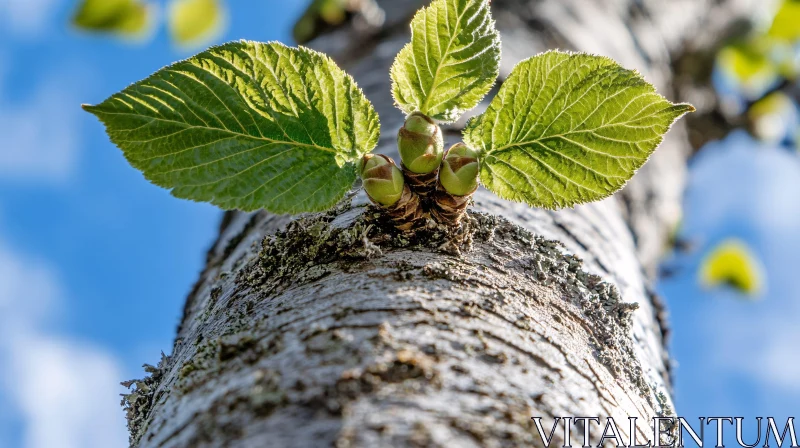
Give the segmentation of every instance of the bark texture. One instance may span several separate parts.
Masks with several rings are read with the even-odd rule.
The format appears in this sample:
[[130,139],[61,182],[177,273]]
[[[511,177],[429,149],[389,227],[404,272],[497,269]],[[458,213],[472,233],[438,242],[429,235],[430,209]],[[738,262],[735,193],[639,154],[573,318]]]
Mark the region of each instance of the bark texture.
[[[530,417],[562,416],[614,416],[618,421],[672,414],[669,358],[666,351],[664,311],[649,284],[665,240],[678,218],[687,157],[692,149],[680,124],[671,131],[660,149],[621,194],[605,201],[556,212],[505,202],[481,189],[474,194],[475,203],[458,232],[430,226],[411,236],[393,233],[362,194],[355,194],[330,213],[298,217],[237,213],[227,214],[205,269],[188,299],[173,351],[125,396],[133,445],[145,447],[470,446],[541,446]],[[711,36],[733,17],[744,16],[755,2],[746,0],[494,0],[491,5],[504,41],[501,75],[506,76],[517,61],[552,47],[602,53],[640,71],[673,101],[671,66],[687,42],[700,34]],[[318,38],[312,45],[332,55],[353,75],[380,112],[384,133],[377,151],[396,157],[395,138],[404,116],[392,107],[387,70],[407,38],[408,22],[421,1],[389,0],[377,2],[386,14],[382,23],[359,20]],[[461,122],[451,127],[445,145],[456,143]],[[582,431],[572,430],[573,444],[581,445]]]

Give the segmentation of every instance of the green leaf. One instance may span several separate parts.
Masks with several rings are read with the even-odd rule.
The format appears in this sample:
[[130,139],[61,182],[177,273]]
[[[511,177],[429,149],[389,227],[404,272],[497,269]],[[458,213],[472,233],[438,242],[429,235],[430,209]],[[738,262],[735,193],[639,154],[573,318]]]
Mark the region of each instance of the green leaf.
[[707,289],[721,285],[727,285],[744,294],[755,296],[759,295],[763,290],[764,279],[763,268],[758,258],[743,241],[736,239],[728,239],[716,246],[705,256],[700,265],[699,276],[700,283]]
[[455,121],[466,111],[476,106],[491,88],[499,74],[500,40],[490,13],[488,0],[435,0],[430,6],[418,12],[411,23],[412,39],[399,53],[391,69],[392,91],[397,106],[407,114],[418,111],[440,121],[449,122]]
[[793,42],[800,39],[800,0],[784,0],[774,18],[770,28],[767,33],[769,36],[786,41]]
[[153,17],[153,8],[145,3],[135,0],[83,0],[79,5],[73,17],[73,24],[79,28],[91,31],[111,32],[123,35],[139,35],[146,32]]
[[621,188],[647,160],[677,117],[695,109],[689,104],[672,104],[662,97],[637,72],[625,69],[607,57],[551,51],[525,60],[516,66],[485,113],[469,122],[465,131],[465,142],[480,153],[482,183],[490,190],[504,198],[546,208],[567,207],[604,198]]
[[352,79],[325,55],[305,48],[291,48],[278,43],[261,43],[242,41],[218,46],[170,66],[112,96],[98,106],[84,106],[105,124],[111,140],[121,148],[129,162],[155,184],[170,189],[175,197],[210,202],[226,209],[253,210],[263,208],[275,213],[291,213],[323,210],[332,206],[350,189],[357,176],[357,161],[376,146],[379,135],[379,124],[376,112]]
[[173,40],[181,46],[198,45],[205,41],[211,40],[222,32],[226,21],[226,11],[220,0],[173,0],[169,9],[169,29]]

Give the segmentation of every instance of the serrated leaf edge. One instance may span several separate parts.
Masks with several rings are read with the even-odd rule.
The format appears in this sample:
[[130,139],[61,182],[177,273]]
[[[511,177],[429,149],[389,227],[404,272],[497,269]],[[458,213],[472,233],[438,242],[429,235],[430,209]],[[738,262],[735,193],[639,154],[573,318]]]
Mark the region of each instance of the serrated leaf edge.
[[[636,69],[624,69],[631,72],[652,87],[653,93],[668,103],[670,108],[677,109],[683,109],[667,126],[667,130],[657,138],[653,151],[635,167],[630,178],[624,181],[616,191],[598,192],[598,197],[590,202],[601,201],[611,196],[624,188],[658,148],[666,135],[675,123],[686,114],[696,111],[695,107],[688,103],[673,103],[657,92],[654,86],[646,80],[642,74]],[[577,200],[567,200],[551,206],[544,204],[535,204],[530,201],[514,198],[504,192],[491,190],[483,183],[483,176],[480,176],[480,184],[499,197],[506,200],[524,203],[532,207],[550,210],[556,210],[564,208],[569,208],[589,202]],[[515,64],[510,73],[514,73],[518,66],[534,58],[544,56],[551,53],[564,54],[571,56],[590,56],[600,58],[618,65],[620,64],[612,58],[594,53],[567,50],[551,49],[525,59]],[[471,148],[479,153],[479,159],[481,167],[481,173],[489,167],[482,162],[494,152],[510,148],[517,145],[509,145],[505,147],[487,152],[480,148],[475,148],[470,145]],[[483,114],[469,118],[462,133],[466,134],[467,130],[474,126]]]
[[[475,105],[462,111],[451,120],[444,120],[437,117],[432,117],[441,123],[448,124],[456,122],[465,113],[477,107],[491,90],[497,82],[497,78],[499,75],[499,62],[502,57],[502,46],[499,32],[496,28],[496,21],[491,14],[491,10],[489,5],[491,0],[480,0],[488,10],[489,18],[489,22],[494,31],[494,39],[496,43],[498,51],[498,68],[495,72],[494,79],[483,92],[480,93],[479,99]],[[399,58],[401,54],[413,45],[413,23],[418,17],[425,13],[428,8],[432,7],[432,4],[429,5],[417,11],[409,24],[411,31],[411,40],[404,45],[398,53],[390,68],[390,75],[392,82],[390,88],[394,106],[407,115],[414,112],[421,112],[423,111],[407,110],[401,106],[395,93],[395,73]],[[430,95],[430,91],[426,97],[425,104],[426,104]],[[437,74],[441,66],[441,64],[437,69]],[[430,90],[433,91],[433,86]]]
[[[294,48],[279,41],[274,40],[263,42],[244,39],[239,39],[211,46],[196,54],[161,67],[143,79],[132,83],[95,105],[87,104],[81,104],[81,108],[95,116],[103,124],[105,132],[112,144],[118,147],[129,164],[135,168],[134,162],[124,150],[115,143],[107,125],[97,114],[99,110],[99,106],[110,100],[116,95],[148,79],[163,70],[168,70],[181,64],[186,63],[200,54],[223,48],[234,43],[276,45],[286,48]],[[298,50],[322,57],[325,62],[330,63],[341,70],[345,77],[351,81],[353,85],[375,112],[377,131],[372,147],[365,151],[365,153],[372,153],[380,139],[380,118],[372,103],[352,76],[343,69],[330,57],[326,54],[298,44]],[[346,196],[349,190],[344,190],[330,201],[317,207],[311,207],[302,209],[292,208],[273,208],[267,211],[278,214],[292,214],[308,212],[319,212],[328,210],[334,206]],[[227,132],[256,140],[261,140],[272,143],[281,143],[306,147],[331,153],[339,157],[340,153],[333,149],[296,142],[292,140],[286,141],[274,140],[245,134],[225,129],[207,128],[216,131]],[[174,195],[175,187],[162,186],[141,169],[136,168],[149,183],[168,190],[174,197],[200,203],[210,203],[216,205],[212,202]],[[346,161],[340,165],[340,169],[351,171],[354,185],[358,177],[356,166],[357,159],[353,161]],[[249,212],[266,209],[261,207],[225,208],[217,205],[219,207],[226,210],[234,209]],[[184,124],[173,120],[155,119],[153,120],[172,122]],[[357,151],[357,148],[347,148],[350,152]],[[206,128],[201,126],[191,126],[195,128]]]

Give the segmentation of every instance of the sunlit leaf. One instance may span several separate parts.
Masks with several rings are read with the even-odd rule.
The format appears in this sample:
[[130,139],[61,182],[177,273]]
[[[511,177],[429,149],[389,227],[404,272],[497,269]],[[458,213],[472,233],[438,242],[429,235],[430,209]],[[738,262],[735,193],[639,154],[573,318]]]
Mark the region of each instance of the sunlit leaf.
[[722,242],[710,251],[701,262],[699,273],[699,280],[704,287],[711,288],[723,285],[727,285],[744,294],[757,297],[764,289],[764,278],[763,269],[758,258],[745,243],[737,239],[729,239]]
[[128,161],[155,184],[170,189],[175,197],[209,202],[227,209],[253,210],[263,208],[276,214],[324,210],[334,205],[352,187],[357,175],[356,163],[376,146],[379,135],[378,117],[373,107],[352,79],[325,55],[305,48],[291,48],[278,43],[260,43],[241,41],[218,46],[160,70],[148,78],[132,85],[96,106],[84,106],[103,122],[112,141],[121,148]]
[[779,143],[792,134],[796,129],[798,125],[798,114],[795,104],[789,96],[782,92],[773,92],[755,103],[750,108],[747,113],[748,119],[754,136],[766,142],[773,143]]
[[195,46],[211,40],[222,32],[227,19],[227,14],[221,0],[173,0],[169,9],[169,29],[173,40],[181,46]]
[[771,26],[768,31],[768,35],[775,38],[792,42],[796,40],[800,39],[800,0],[784,0],[774,18]]
[[430,6],[418,11],[411,23],[412,39],[400,52],[391,68],[392,92],[396,105],[407,114],[418,111],[440,121],[451,122],[456,120],[466,111],[475,107],[492,87],[499,73],[500,51],[500,39],[487,0],[434,0]]
[[767,89],[778,80],[779,76],[778,68],[770,57],[771,45],[768,39],[755,39],[750,41],[732,44],[723,48],[717,55],[717,66],[743,96],[749,99],[756,99],[762,96]]
[[82,0],[79,5],[72,19],[75,26],[84,30],[115,33],[122,35],[134,36],[144,34],[149,28],[154,16],[154,7],[138,0]]
[[621,188],[648,159],[674,121],[684,114],[694,110],[690,104],[671,104],[636,72],[622,68],[613,59],[592,55],[550,51],[525,60],[516,66],[484,113],[469,122],[464,132],[465,142],[481,153],[481,182],[491,191],[504,198],[546,208],[567,207],[604,198]]

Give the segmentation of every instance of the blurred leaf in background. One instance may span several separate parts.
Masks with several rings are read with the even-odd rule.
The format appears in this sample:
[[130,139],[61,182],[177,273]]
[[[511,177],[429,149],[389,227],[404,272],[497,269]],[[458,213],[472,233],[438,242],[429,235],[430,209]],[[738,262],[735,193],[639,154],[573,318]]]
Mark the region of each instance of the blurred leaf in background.
[[767,33],[770,37],[786,41],[794,41],[800,38],[800,0],[785,0],[781,5],[776,14],[772,24]]
[[714,73],[714,85],[719,97],[722,111],[729,123],[737,127],[745,124],[753,136],[767,143],[793,147],[797,145],[798,128],[800,124],[797,105],[800,98],[797,80],[800,75],[800,0],[782,0],[770,23],[755,27],[746,35],[737,38],[723,47],[717,54]]
[[293,32],[294,39],[299,43],[303,43],[307,42],[317,35],[320,29],[329,26],[335,26],[345,21],[347,17],[350,0],[312,0],[309,6],[300,18],[296,23]]
[[761,262],[755,254],[743,241],[733,238],[721,242],[708,253],[700,263],[699,280],[702,286],[710,288],[726,285],[745,295],[755,298],[762,294],[764,289],[764,273]]
[[778,68],[768,56],[770,44],[768,39],[754,39],[747,41],[736,42],[725,47],[717,54],[717,64],[723,75],[740,94],[749,100],[758,99],[773,85],[779,81],[779,75]]
[[779,144],[787,140],[793,140],[798,124],[798,113],[797,108],[789,95],[780,91],[771,93],[754,103],[747,112],[749,126],[753,135],[764,142],[775,144]]
[[147,35],[155,21],[156,11],[155,5],[135,0],[83,0],[79,3],[72,20],[73,24],[80,29],[95,32],[111,33],[126,37],[141,37]]
[[790,79],[796,79],[800,73],[800,0],[784,0],[777,12],[769,29],[766,35],[773,40],[772,57],[778,62],[781,75]]
[[222,33],[227,24],[227,10],[221,0],[173,0],[170,4],[168,14],[168,23],[170,35],[175,43],[182,47],[194,47],[201,46]]

